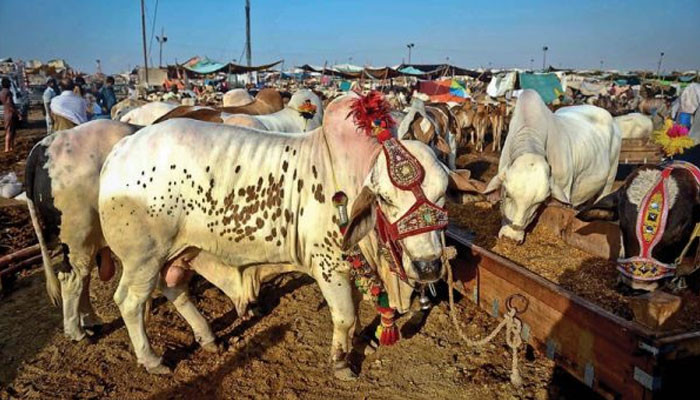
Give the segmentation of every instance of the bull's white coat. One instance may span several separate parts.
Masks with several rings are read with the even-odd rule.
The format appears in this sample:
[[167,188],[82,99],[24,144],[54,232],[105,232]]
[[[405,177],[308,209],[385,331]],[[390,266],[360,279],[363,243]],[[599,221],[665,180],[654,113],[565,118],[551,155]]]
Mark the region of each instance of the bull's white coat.
[[563,203],[577,206],[589,200],[602,197],[610,192],[617,170],[621,140],[619,129],[608,112],[598,107],[586,105],[560,108],[556,113],[551,113],[535,90],[524,90],[517,102],[499,163],[499,171],[489,184],[485,192],[494,191],[502,187],[502,211],[504,222],[499,234],[521,242],[524,237],[524,230],[534,217],[538,206],[550,196]]
[[614,118],[615,122],[619,125],[622,139],[648,139],[653,131],[653,121],[647,116],[640,113],[632,113],[620,116]]
[[123,122],[143,126],[151,125],[153,122],[173,109],[180,106],[179,104],[164,102],[151,102],[137,108],[133,109],[122,116],[119,121]]
[[[357,131],[351,119],[347,118],[352,94],[336,100],[328,106],[323,127],[304,134],[262,133],[253,129],[181,119],[172,120],[146,128],[117,145],[103,168],[100,183],[100,216],[110,248],[123,262],[123,274],[114,297],[124,318],[139,362],[151,370],[159,371],[162,367],[146,338],[143,322],[143,306],[156,284],[162,266],[186,250],[196,248],[199,252],[188,261],[192,268],[226,292],[240,310],[257,294],[258,287],[245,287],[247,283],[255,284],[269,275],[292,270],[308,273],[316,279],[331,311],[334,327],[332,353],[334,361],[343,361],[349,349],[356,319],[348,266],[342,257],[341,238],[335,223],[336,213],[330,198],[335,191],[335,183],[349,196],[351,208],[363,186],[375,193],[389,221],[395,221],[415,203],[414,194],[394,188],[388,177],[385,158],[378,144]],[[426,171],[423,190],[427,198],[442,206],[447,182],[447,174],[430,149],[421,143],[412,141],[403,143],[421,163]],[[409,278],[418,279],[410,260],[430,260],[440,256],[442,249],[438,232],[429,232],[404,239],[404,261]],[[376,237],[372,231],[359,244],[369,263],[376,266],[379,259]],[[372,211],[347,235],[358,240],[372,228],[374,219]],[[206,323],[192,324],[196,335],[207,335],[211,332]]]

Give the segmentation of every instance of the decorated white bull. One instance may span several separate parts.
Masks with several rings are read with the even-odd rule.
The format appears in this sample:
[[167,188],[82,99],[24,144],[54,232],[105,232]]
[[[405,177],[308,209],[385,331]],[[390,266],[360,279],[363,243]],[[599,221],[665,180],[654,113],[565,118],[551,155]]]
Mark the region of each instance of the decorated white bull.
[[236,125],[248,127],[266,131],[287,132],[305,132],[318,128],[321,124],[323,120],[323,105],[320,98],[312,91],[308,89],[300,89],[293,95],[285,108],[277,112],[267,115],[262,115],[230,114],[222,113],[222,117],[223,123],[230,125]]
[[[96,254],[100,254],[100,278],[109,279],[114,273],[114,268],[100,228],[97,209],[99,175],[104,161],[116,142],[136,131],[137,127],[111,120],[96,120],[50,135],[35,145],[28,156],[25,173],[27,201],[32,221],[41,249],[49,296],[54,304],[58,305],[62,298],[64,334],[72,340],[79,341],[86,336],[85,329],[101,324],[90,303],[89,292],[90,274],[96,262]],[[56,278],[49,255],[49,249],[59,244],[63,244],[64,261]]]
[[[331,352],[337,378],[353,377],[346,359],[357,320],[352,296],[350,273],[374,299],[382,316],[382,342],[389,344],[398,338],[392,310],[374,274],[381,252],[390,256],[392,266],[407,282],[433,282],[443,275],[441,232],[448,222],[443,206],[449,175],[428,147],[416,141],[398,142],[385,130],[391,127],[387,106],[373,93],[364,98],[349,94],[329,104],[322,128],[303,134],[263,134],[251,129],[183,119],[178,119],[147,127],[118,144],[107,159],[100,178],[99,210],[106,240],[123,265],[123,273],[114,297],[122,314],[140,364],[155,374],[167,372],[147,340],[143,318],[144,306],[163,272],[167,285],[163,293],[171,300],[184,302],[188,297],[182,279],[192,269],[219,287],[237,303],[241,294],[252,290],[241,286],[284,271],[302,271],[316,279],[331,311],[334,328]],[[210,327],[193,306],[177,308],[190,324],[197,338],[213,338]],[[348,219],[344,210],[348,201],[352,211]],[[254,273],[259,279],[245,278]],[[362,133],[376,134],[376,139]]]
[[538,207],[550,197],[566,204],[577,206],[608,194],[613,185],[617,170],[621,141],[619,129],[608,112],[598,107],[585,105],[561,108],[552,114],[535,90],[525,90],[518,99],[500,159],[498,173],[489,183],[485,192],[500,194],[503,225],[499,232],[499,237],[507,237],[519,242],[524,241],[524,231],[534,218]]

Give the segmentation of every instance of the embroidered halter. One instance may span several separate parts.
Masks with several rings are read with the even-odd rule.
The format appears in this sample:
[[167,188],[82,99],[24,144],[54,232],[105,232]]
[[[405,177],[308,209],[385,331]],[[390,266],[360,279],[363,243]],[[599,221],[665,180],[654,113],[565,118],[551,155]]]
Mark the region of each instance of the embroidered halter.
[[[674,276],[676,272],[676,267],[681,261],[690,244],[687,245],[677,260],[673,263],[666,263],[656,260],[652,254],[655,247],[664,235],[669,211],[669,195],[666,183],[673,170],[680,168],[686,169],[694,176],[696,184],[700,186],[700,170],[692,164],[682,161],[676,161],[664,168],[656,182],[642,200],[639,207],[639,214],[637,219],[635,231],[640,249],[640,255],[618,260],[618,270],[625,276],[633,280],[648,282]],[[690,242],[692,242],[695,236],[691,236]],[[694,232],[698,229],[697,225]]]
[[421,187],[425,173],[418,160],[394,137],[381,142],[386,159],[390,179],[393,185],[401,190],[410,191],[415,195],[416,203],[392,224],[378,205],[375,204],[377,217],[376,230],[382,246],[388,252],[391,270],[406,282],[407,278],[402,260],[403,249],[399,241],[405,238],[427,232],[443,229],[448,225],[448,215],[446,210],[427,199]]

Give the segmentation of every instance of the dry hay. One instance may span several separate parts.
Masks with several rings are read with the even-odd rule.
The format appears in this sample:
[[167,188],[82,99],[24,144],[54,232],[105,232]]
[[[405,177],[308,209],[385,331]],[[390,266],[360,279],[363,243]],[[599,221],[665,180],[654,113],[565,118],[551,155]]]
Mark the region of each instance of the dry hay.
[[[501,223],[499,209],[487,202],[476,202],[463,205],[448,203],[448,210],[452,222],[475,233],[475,244],[495,252],[525,267],[541,276],[623,318],[631,320],[633,315],[629,303],[629,297],[618,291],[618,272],[613,261],[593,256],[569,245],[541,224],[535,225],[534,230],[527,232],[525,242],[520,246],[511,241],[497,239]],[[683,300],[683,309],[673,318],[664,325],[664,329],[673,330],[700,330],[700,297],[687,289],[681,296]]]

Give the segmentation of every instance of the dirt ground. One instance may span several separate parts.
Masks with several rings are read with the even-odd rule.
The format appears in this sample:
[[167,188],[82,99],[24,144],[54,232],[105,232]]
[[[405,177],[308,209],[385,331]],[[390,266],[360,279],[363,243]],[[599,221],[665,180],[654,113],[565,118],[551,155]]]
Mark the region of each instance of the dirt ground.
[[[157,297],[147,328],[152,343],[173,371],[171,376],[152,376],[136,363],[127,333],[112,297],[119,276],[106,283],[93,278],[91,298],[105,325],[95,336],[79,343],[72,343],[62,335],[61,311],[49,303],[41,270],[36,268],[21,276],[0,303],[0,399],[108,398],[121,399],[226,398],[260,399],[264,398],[415,399],[471,398],[486,399],[592,398],[593,393],[556,369],[551,361],[524,348],[520,351],[520,364],[525,386],[516,390],[509,382],[510,354],[502,334],[481,350],[468,349],[462,342],[449,319],[445,287],[440,287],[436,306],[426,315],[412,313],[399,320],[403,338],[396,346],[383,348],[365,357],[359,349],[351,358],[360,378],[352,382],[341,382],[333,378],[329,361],[332,325],[329,311],[317,286],[310,278],[300,275],[284,275],[262,288],[261,299],[267,311],[262,317],[239,318],[225,295],[202,279],[195,279],[192,285],[192,296],[198,308],[210,322],[222,347],[220,354],[212,355],[199,349],[189,328],[170,303]],[[28,245],[33,239],[26,215],[14,210],[0,216],[3,250]],[[13,170],[23,178],[24,159],[33,144],[43,136],[43,123],[34,122],[18,133],[17,154],[0,156],[0,171]],[[466,300],[458,301],[458,315],[469,335],[481,338],[499,323]],[[362,302],[361,321],[363,327],[376,326],[376,314],[369,303]],[[464,159],[476,172],[482,167],[476,160]],[[488,175],[488,167],[480,173]]]
[[[109,283],[95,281],[92,299],[106,326],[94,340],[72,343],[62,336],[59,310],[50,305],[45,294],[42,274],[38,272],[19,281],[15,293],[3,300],[0,310],[0,356],[5,362],[0,368],[0,398],[106,398],[125,399],[212,398],[367,398],[376,399],[409,398],[546,398],[576,386],[558,383],[550,360],[520,352],[524,387],[517,390],[509,384],[510,356],[502,336],[479,352],[465,348],[450,322],[445,302],[435,306],[418,332],[408,315],[401,320],[403,338],[396,346],[384,348],[366,358],[355,354],[353,360],[361,375],[354,383],[334,380],[328,361],[332,328],[329,311],[314,281],[300,275],[282,277],[263,289],[262,301],[269,309],[266,316],[248,319],[238,318],[229,301],[219,290],[200,280],[193,285],[193,299],[212,326],[225,349],[221,354],[211,355],[199,349],[190,330],[171,304],[157,299],[147,331],[155,348],[174,371],[171,376],[152,376],[136,364],[127,334],[111,295],[116,285],[116,279]],[[459,314],[469,334],[480,338],[497,323],[465,300],[459,304]],[[372,306],[363,302],[361,313],[363,327],[376,318]]]

